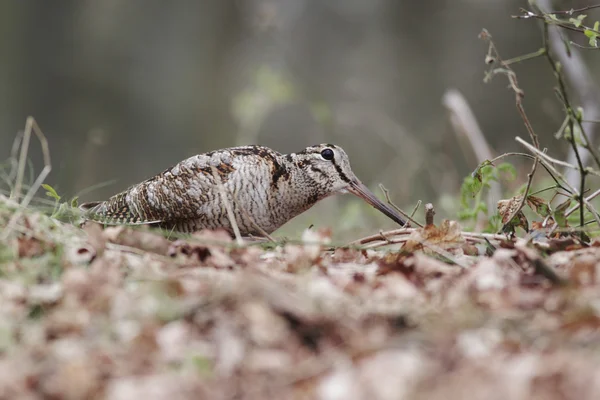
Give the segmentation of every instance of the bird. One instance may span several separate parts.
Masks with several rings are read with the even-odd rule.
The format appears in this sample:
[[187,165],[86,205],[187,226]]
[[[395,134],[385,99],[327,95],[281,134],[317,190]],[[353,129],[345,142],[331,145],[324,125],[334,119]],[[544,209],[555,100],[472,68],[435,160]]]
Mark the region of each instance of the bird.
[[232,215],[241,236],[263,236],[271,233],[293,218],[307,210],[321,200],[337,193],[350,193],[362,199],[403,227],[407,222],[394,208],[378,199],[353,173],[347,154],[341,147],[331,144],[318,144],[295,153],[283,154],[264,146],[252,145],[227,148],[192,156],[165,170],[161,173],[103,201],[83,203],[80,207],[84,213],[84,219],[108,225],[151,225],[183,233],[192,233],[200,230],[224,228],[233,236],[235,229],[231,222]]

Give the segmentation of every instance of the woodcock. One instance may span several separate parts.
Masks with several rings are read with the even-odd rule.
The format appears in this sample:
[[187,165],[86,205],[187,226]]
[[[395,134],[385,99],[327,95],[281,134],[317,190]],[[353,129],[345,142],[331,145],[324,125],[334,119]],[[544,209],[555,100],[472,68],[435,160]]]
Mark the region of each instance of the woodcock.
[[[245,236],[272,232],[291,219],[310,208],[320,200],[333,194],[349,192],[361,198],[399,224],[404,225],[405,221],[394,209],[379,200],[352,172],[347,154],[342,148],[328,143],[309,147],[298,153],[281,154],[269,148],[260,146],[246,146],[229,148],[196,155],[180,162],[173,167],[102,202],[83,203],[80,207],[86,211],[84,218],[106,224],[151,224],[182,232],[192,232],[204,229],[224,228],[232,232],[227,206],[232,210],[241,234]],[[223,200],[223,195],[227,196],[227,205]]]

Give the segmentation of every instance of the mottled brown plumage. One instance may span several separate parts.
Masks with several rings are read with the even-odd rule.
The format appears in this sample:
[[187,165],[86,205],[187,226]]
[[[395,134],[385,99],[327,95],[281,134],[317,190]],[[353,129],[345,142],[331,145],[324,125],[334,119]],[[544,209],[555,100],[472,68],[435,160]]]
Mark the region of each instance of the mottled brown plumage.
[[103,202],[86,203],[81,206],[87,219],[107,224],[152,224],[182,232],[191,232],[203,229],[223,228],[232,231],[226,208],[221,193],[226,195],[242,235],[260,235],[262,230],[269,234],[322,199],[332,194],[350,192],[360,197],[398,223],[404,225],[405,221],[398,213],[377,199],[358,179],[351,170],[347,155],[340,147],[328,143],[309,147],[300,152],[284,155],[263,146],[246,146],[223,149],[191,157],[157,175],[118,194]]

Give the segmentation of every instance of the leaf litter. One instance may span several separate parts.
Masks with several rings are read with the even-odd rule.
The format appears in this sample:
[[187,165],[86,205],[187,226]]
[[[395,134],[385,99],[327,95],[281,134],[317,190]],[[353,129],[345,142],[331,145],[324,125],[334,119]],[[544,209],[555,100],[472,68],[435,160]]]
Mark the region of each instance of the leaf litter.
[[[118,227],[83,226],[82,230],[30,210],[23,210],[7,239],[0,243],[0,398],[111,399],[230,399],[299,398],[331,400],[344,399],[506,399],[596,399],[600,394],[600,242],[582,243],[577,235],[561,232],[543,237],[541,225],[524,239],[508,235],[476,235],[462,232],[457,222],[450,221],[375,235],[362,246],[331,247],[331,230],[307,230],[300,241],[274,245],[248,244],[239,247],[226,233],[205,231],[172,241],[156,231]],[[5,227],[15,212],[7,198],[0,197],[0,226]],[[545,218],[550,214],[535,197],[528,202]],[[524,226],[523,216],[516,219],[517,226]]]

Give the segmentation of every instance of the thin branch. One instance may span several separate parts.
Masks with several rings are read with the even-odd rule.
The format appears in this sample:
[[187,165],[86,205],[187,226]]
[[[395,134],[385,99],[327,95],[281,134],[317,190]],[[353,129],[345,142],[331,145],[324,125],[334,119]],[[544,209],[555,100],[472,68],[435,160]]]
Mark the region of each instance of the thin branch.
[[[521,137],[516,137],[515,140],[524,146],[529,150],[543,158],[550,163],[564,167],[574,169],[578,169],[578,167],[571,164],[567,162],[554,158],[542,152],[534,151],[535,147],[525,141]],[[600,172],[589,168],[585,170],[587,170],[589,174],[600,177]]]
[[415,215],[418,209],[422,203],[422,201],[420,200],[418,200],[410,215],[411,219]]
[[597,8],[600,8],[600,4],[596,4],[598,5],[593,5],[587,6],[577,9],[572,9],[565,11],[552,11],[551,14],[565,14],[570,16],[576,13],[580,13],[586,11]]
[[[536,157],[529,154],[516,152],[509,152],[501,155],[489,161],[493,166],[496,161],[497,161],[508,156],[519,156],[532,159],[532,161]],[[562,187],[562,186],[558,180],[553,174],[550,170],[548,170],[542,163],[542,166],[554,181],[556,183],[557,187],[563,190],[568,191],[566,188]]]
[[[584,168],[584,165],[581,157],[579,153],[578,146],[575,140],[575,134],[574,123],[575,117],[573,114],[573,109],[569,101],[569,95],[568,95],[561,71],[553,57],[550,50],[549,40],[548,23],[544,22],[544,46],[546,49],[546,57],[552,69],[559,84],[560,92],[567,114],[569,118],[568,123],[570,130],[569,141],[580,171],[580,194],[579,198],[580,206],[580,227],[584,224],[583,194],[585,191],[585,181],[587,172]],[[589,150],[590,146],[590,143],[582,127],[581,123],[578,124],[585,139],[585,145]],[[594,156],[600,167],[600,163],[596,157],[595,152],[590,149],[590,153]],[[583,241],[583,236],[580,237]]]
[[[573,213],[575,211],[580,208],[581,204],[582,203],[578,203],[570,209],[565,212],[565,217],[567,217]],[[589,202],[595,198],[599,195],[600,195],[600,189],[597,190],[591,194],[589,196],[585,197],[585,201]]]
[[532,18],[542,20],[545,24],[549,24],[557,26],[562,28],[568,30],[580,33],[584,33],[586,30],[595,33],[600,34],[600,32],[594,29],[584,25],[582,25],[579,27],[572,25],[568,25],[569,21],[565,20],[560,20],[551,18],[550,15],[558,13],[548,13],[542,12],[542,14],[537,14],[528,10],[521,8],[520,11],[524,14],[520,15],[513,15],[512,18],[517,19],[530,19]]
[[382,184],[379,184],[380,189],[382,190],[386,199],[387,203],[391,206],[403,216],[413,223],[417,226],[421,227],[424,226],[412,218],[412,215],[409,215],[402,210],[396,205],[393,203],[390,197],[389,192],[386,187]]
[[573,41],[569,41],[569,44],[581,49],[586,50],[600,50],[600,47],[595,47],[582,45],[577,43]]
[[[579,99],[586,114],[593,120],[600,116],[600,89],[594,84],[594,80],[590,71],[580,54],[576,51],[564,50],[564,44],[565,40],[558,29],[550,29],[548,25],[553,25],[552,21],[544,21],[544,46],[547,50],[546,56],[552,67],[558,82],[567,115],[579,129],[584,142],[582,146],[588,151],[579,156],[584,166],[588,164],[588,156],[592,157],[595,163],[600,167],[600,155],[593,145],[593,141],[596,132],[593,125],[589,124],[584,125],[580,115],[575,115],[575,109],[570,102],[563,76],[567,77]],[[550,9],[552,5],[550,0],[537,0],[541,7],[539,11],[544,13],[543,9]],[[573,147],[568,158],[569,163],[574,163],[577,156]],[[571,172],[566,174],[571,184],[576,180]],[[570,10],[560,13],[570,15]],[[575,131],[571,130],[571,135],[575,135]],[[556,60],[560,61],[560,69]],[[579,10],[589,9],[585,7]]]
[[506,65],[510,65],[514,63],[518,63],[536,58],[537,58],[544,55],[546,51],[546,49],[542,47],[538,50],[534,52],[519,56],[506,60],[504,60],[504,64]]
[[582,198],[585,205],[587,209],[591,212],[600,227],[600,216],[593,206],[580,194],[578,190],[574,188],[558,170],[547,160],[548,156],[517,136],[516,141],[522,144],[532,152],[537,155],[541,163],[546,165],[546,167],[552,171],[558,178],[564,182],[565,186],[578,198]]
[[[487,41],[489,44],[487,59],[491,59],[500,64],[503,68],[496,68],[491,71],[492,76],[498,73],[502,73],[506,75],[509,81],[511,87],[515,93],[515,101],[518,112],[521,117],[535,147],[539,150],[539,140],[525,112],[522,102],[524,95],[523,90],[519,87],[516,75],[509,65],[504,62],[500,56],[498,51],[493,42],[490,34],[484,28],[479,37]],[[513,219],[521,210],[524,206],[527,198],[528,193],[532,185],[533,179],[538,166],[539,158],[535,157],[531,170],[528,175],[527,184],[519,205],[512,211],[503,227],[504,230],[507,224],[510,224]]]

